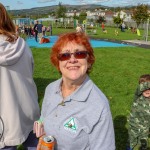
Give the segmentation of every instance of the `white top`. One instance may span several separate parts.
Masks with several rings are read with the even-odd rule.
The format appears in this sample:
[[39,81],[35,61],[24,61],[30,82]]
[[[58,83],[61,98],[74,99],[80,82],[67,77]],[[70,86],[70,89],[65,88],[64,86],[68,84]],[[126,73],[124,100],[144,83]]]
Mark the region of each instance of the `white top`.
[[39,110],[37,92],[36,86],[33,80],[33,59],[32,54],[29,48],[26,43],[22,38],[18,38],[16,42],[15,43],[11,43],[7,41],[5,41],[6,37],[1,35],[0,36],[0,117],[2,118],[4,125],[4,133],[1,139],[0,140],[0,148],[2,148],[6,146],[12,146],[20,144],[24,142],[27,138],[29,134],[32,130],[34,121],[38,119],[39,117]]

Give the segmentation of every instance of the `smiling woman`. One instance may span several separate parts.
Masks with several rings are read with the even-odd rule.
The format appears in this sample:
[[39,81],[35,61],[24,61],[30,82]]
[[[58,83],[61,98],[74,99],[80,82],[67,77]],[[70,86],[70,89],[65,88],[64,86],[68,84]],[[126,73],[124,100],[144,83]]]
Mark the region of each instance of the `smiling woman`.
[[[44,126],[44,131],[41,135],[44,133],[48,136],[52,135],[55,139],[55,148],[58,150],[79,150],[83,149],[90,150],[115,150],[114,130],[113,125],[112,118],[110,110],[108,101],[106,97],[102,92],[92,81],[88,75],[90,72],[94,62],[95,62],[95,58],[93,48],[92,48],[88,38],[84,33],[74,33],[68,33],[60,36],[52,48],[52,51],[50,57],[52,63],[58,70],[61,73],[62,77],[56,81],[48,85],[46,89],[42,106],[42,110],[40,120],[44,120],[42,122]],[[36,133],[39,133],[39,131],[36,127]],[[38,146],[40,148],[40,142]]]

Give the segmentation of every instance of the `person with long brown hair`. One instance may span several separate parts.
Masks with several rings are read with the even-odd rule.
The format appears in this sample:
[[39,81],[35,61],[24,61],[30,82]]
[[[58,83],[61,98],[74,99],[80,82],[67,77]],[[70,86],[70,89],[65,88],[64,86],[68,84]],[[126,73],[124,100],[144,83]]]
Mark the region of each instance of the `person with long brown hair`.
[[35,150],[37,145],[38,140],[35,135],[32,133],[34,121],[39,118],[40,112],[38,102],[37,89],[33,79],[33,58],[31,50],[23,39],[17,35],[15,26],[4,6],[0,2],[0,149],[5,150],[16,150],[18,145],[23,144],[24,147],[29,150]]
[[16,39],[17,38],[16,33],[16,28],[14,24],[10,18],[4,6],[0,3],[0,35],[4,35],[7,36],[6,40],[10,42],[14,42]]

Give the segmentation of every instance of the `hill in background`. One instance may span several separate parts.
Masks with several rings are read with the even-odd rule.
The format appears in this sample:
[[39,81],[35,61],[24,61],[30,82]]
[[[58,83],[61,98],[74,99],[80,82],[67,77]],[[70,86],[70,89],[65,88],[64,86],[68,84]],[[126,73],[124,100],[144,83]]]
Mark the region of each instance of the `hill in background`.
[[[9,10],[10,12],[11,13],[15,15],[15,16],[26,15],[28,14],[28,16],[32,15],[43,14],[50,14],[56,11],[56,10],[58,6],[59,5],[52,5],[54,6],[38,7],[29,9],[15,10]],[[96,5],[92,4],[94,5],[62,5],[64,6],[68,9],[66,10],[71,10],[69,11],[74,10],[78,11],[85,10],[90,10],[101,9],[105,10],[106,9],[110,10],[114,10],[117,8],[115,7],[109,7],[101,5]],[[135,6],[125,6],[127,7],[122,7],[122,9],[130,9],[134,7],[137,7]],[[150,10],[150,5],[149,8]]]
[[[56,10],[58,6],[59,5],[52,5],[54,6],[39,7],[29,9],[15,10],[10,10],[10,13],[13,13],[15,15],[26,15],[24,14],[34,15],[38,13],[39,14],[49,14],[56,11]],[[83,10],[87,10],[102,9],[106,9],[110,8],[110,7],[99,5],[62,5],[64,6],[68,9],[66,10],[76,10],[78,11]]]

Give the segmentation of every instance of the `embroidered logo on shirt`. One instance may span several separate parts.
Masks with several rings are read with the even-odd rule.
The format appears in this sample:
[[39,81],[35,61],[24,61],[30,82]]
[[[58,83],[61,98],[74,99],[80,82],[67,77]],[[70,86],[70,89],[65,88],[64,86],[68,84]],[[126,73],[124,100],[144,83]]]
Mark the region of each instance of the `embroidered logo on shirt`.
[[77,129],[77,126],[76,119],[72,117],[68,119],[64,124],[64,128],[69,131],[76,133]]

